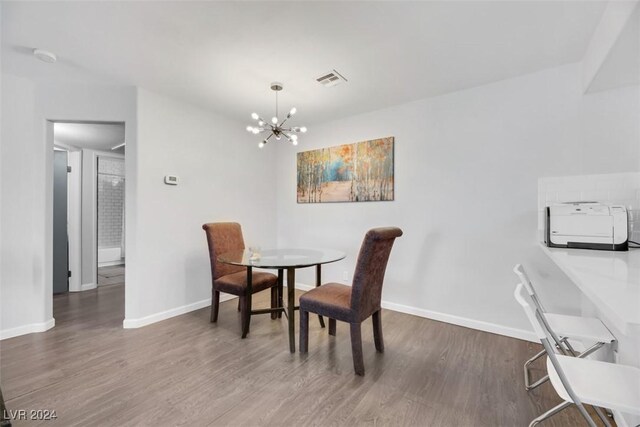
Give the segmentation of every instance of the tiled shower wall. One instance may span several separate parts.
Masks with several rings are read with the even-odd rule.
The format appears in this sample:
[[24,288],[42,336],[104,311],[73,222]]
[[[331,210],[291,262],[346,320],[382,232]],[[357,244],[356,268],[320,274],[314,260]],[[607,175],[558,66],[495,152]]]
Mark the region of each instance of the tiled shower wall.
[[636,241],[640,240],[640,172],[623,173],[539,178],[538,183],[538,230],[544,230],[544,207],[557,203],[579,201],[593,201],[623,205],[627,207],[630,221],[629,239]]
[[121,247],[123,228],[123,215],[125,182],[124,171],[124,161],[120,159],[98,157],[98,247],[102,248]]

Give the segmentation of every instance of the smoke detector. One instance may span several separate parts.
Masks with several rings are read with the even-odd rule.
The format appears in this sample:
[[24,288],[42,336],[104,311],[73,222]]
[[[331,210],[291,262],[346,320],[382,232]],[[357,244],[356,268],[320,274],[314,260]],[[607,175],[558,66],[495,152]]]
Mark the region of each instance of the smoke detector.
[[54,53],[40,49],[34,49],[33,51],[33,55],[38,59],[44,62],[49,63],[54,63],[57,61],[57,57]]
[[329,72],[325,73],[315,80],[325,87],[332,87],[348,80],[342,75],[334,69]]

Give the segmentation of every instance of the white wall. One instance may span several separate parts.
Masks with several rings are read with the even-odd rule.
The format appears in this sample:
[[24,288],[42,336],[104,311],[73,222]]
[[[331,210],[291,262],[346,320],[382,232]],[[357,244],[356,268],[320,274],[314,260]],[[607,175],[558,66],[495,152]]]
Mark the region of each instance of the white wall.
[[[46,329],[52,325],[51,286],[51,256],[52,150],[47,144],[47,120],[125,121],[127,146],[126,175],[127,230],[126,327],[139,326],[209,304],[210,274],[202,222],[236,220],[243,224],[247,243],[263,246],[325,246],[347,250],[348,260],[325,268],[325,280],[339,281],[345,269],[351,274],[362,235],[371,226],[395,224],[406,230],[393,253],[384,294],[385,306],[517,336],[526,336],[526,321],[512,301],[511,292],[515,280],[509,270],[514,262],[524,262],[554,287],[542,291],[557,295],[564,306],[575,291],[563,285],[564,276],[547,261],[535,244],[537,177],[637,170],[640,163],[639,138],[640,88],[630,87],[582,96],[579,65],[572,65],[357,116],[314,127],[301,140],[300,149],[328,146],[385,136],[396,136],[396,202],[299,205],[295,202],[295,148],[281,145],[258,150],[256,139],[244,131],[244,123],[231,121],[173,99],[130,87],[84,86],[44,86],[4,73],[3,78],[3,117],[1,157],[1,213],[0,329],[2,337]],[[165,186],[161,179],[168,173],[181,176],[180,186]],[[299,281],[312,284],[312,272],[300,272]]]
[[68,221],[69,269],[71,273],[69,280],[69,291],[73,292],[82,290],[82,189],[82,151],[68,151],[68,164],[71,168],[71,172],[68,175]]
[[[232,121],[168,97],[138,89],[138,137],[136,147],[127,145],[127,159],[135,149],[137,164],[138,196],[135,201],[139,218],[134,248],[127,239],[126,316],[124,327],[137,327],[210,304],[211,278],[206,237],[200,225],[208,222],[223,221],[237,221],[241,223],[247,245],[273,246],[276,241],[275,150],[258,150],[258,139],[244,131],[245,123]],[[176,186],[165,185],[162,178],[167,174],[179,175],[181,182]],[[135,173],[127,169],[127,180]],[[127,234],[131,227],[127,221]]]
[[[52,299],[52,159],[53,155],[52,126],[48,126],[48,120],[107,121],[123,121],[127,123],[126,140],[135,143],[135,110],[136,94],[134,87],[110,86],[57,85],[40,85],[23,78],[3,73],[2,78],[3,93],[2,102],[3,118],[1,158],[1,197],[3,201],[0,228],[3,237],[0,243],[1,252],[0,291],[0,336],[4,338],[30,332],[41,331],[53,326]],[[128,180],[127,197],[135,197],[135,180]]]
[[[559,302],[546,304],[568,310],[579,310],[571,301],[578,293],[538,249],[536,241],[537,205],[537,181],[538,177],[637,170],[640,153],[640,90],[637,86],[582,96],[581,69],[578,63],[488,85],[352,117],[310,128],[297,147],[280,146],[278,154],[278,245],[283,246],[312,246],[338,248],[347,252],[347,260],[326,267],[324,281],[340,281],[346,269],[351,277],[360,243],[366,230],[374,226],[398,225],[406,232],[396,243],[387,272],[383,298],[387,307],[509,335],[530,338],[529,325],[511,295],[516,279],[510,269],[519,261],[530,269],[534,277],[545,282],[542,296]],[[296,204],[296,152],[387,136],[395,136],[395,201],[333,204]],[[314,278],[311,271],[299,275],[298,282],[312,284]]]
[[[40,127],[40,133],[36,128],[35,113],[35,86],[31,81],[3,73],[2,78],[3,95],[2,100],[3,121],[0,160],[2,210],[0,228],[2,236],[0,243],[0,325],[3,337],[50,328],[51,311],[45,316],[45,248],[44,241],[45,225],[44,216],[45,202],[44,153],[42,149],[44,142],[44,123]],[[37,147],[36,136],[39,133],[43,141]],[[48,278],[51,293],[51,269]]]
[[[256,139],[244,131],[244,123],[230,121],[174,100],[130,87],[37,85],[27,79],[5,74],[2,78],[4,119],[6,124],[2,129],[1,165],[2,213],[0,227],[3,236],[0,278],[0,337],[4,338],[48,329],[53,326],[51,295],[52,223],[49,213],[52,209],[52,128],[47,120],[121,121],[126,123],[127,154],[126,159],[126,240],[127,252],[125,326],[135,327],[210,304],[210,270],[205,236],[200,224],[211,221],[234,220],[242,223],[247,243],[268,246],[275,245],[275,151],[258,150]],[[170,173],[180,175],[182,182],[177,188],[163,185],[163,176]],[[137,113],[142,115],[138,144]],[[138,96],[142,105],[136,108]],[[138,180],[142,183],[138,194]]]

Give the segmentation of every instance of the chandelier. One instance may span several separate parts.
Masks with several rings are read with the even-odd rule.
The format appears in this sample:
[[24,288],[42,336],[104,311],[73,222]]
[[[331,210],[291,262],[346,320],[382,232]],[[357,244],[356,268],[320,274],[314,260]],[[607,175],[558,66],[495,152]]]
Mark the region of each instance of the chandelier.
[[275,92],[276,98],[276,108],[275,115],[269,123],[261,117],[255,112],[251,114],[252,119],[257,120],[257,126],[247,126],[246,130],[256,135],[266,131],[270,133],[259,144],[259,149],[265,146],[273,136],[276,140],[280,140],[284,137],[293,145],[297,145],[298,139],[298,133],[305,133],[308,129],[305,127],[284,127],[285,123],[296,113],[296,108],[294,107],[290,110],[286,117],[280,122],[278,116],[278,92],[283,89],[282,83],[276,82],[272,82],[270,88]]

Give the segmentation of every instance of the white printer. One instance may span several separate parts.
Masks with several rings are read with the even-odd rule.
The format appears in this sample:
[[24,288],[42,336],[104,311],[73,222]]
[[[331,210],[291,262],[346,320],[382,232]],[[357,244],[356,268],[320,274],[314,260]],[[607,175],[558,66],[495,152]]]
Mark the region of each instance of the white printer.
[[546,207],[545,234],[545,242],[548,247],[554,247],[624,251],[628,251],[628,220],[626,207],[619,205],[609,205],[596,202],[571,202]]

